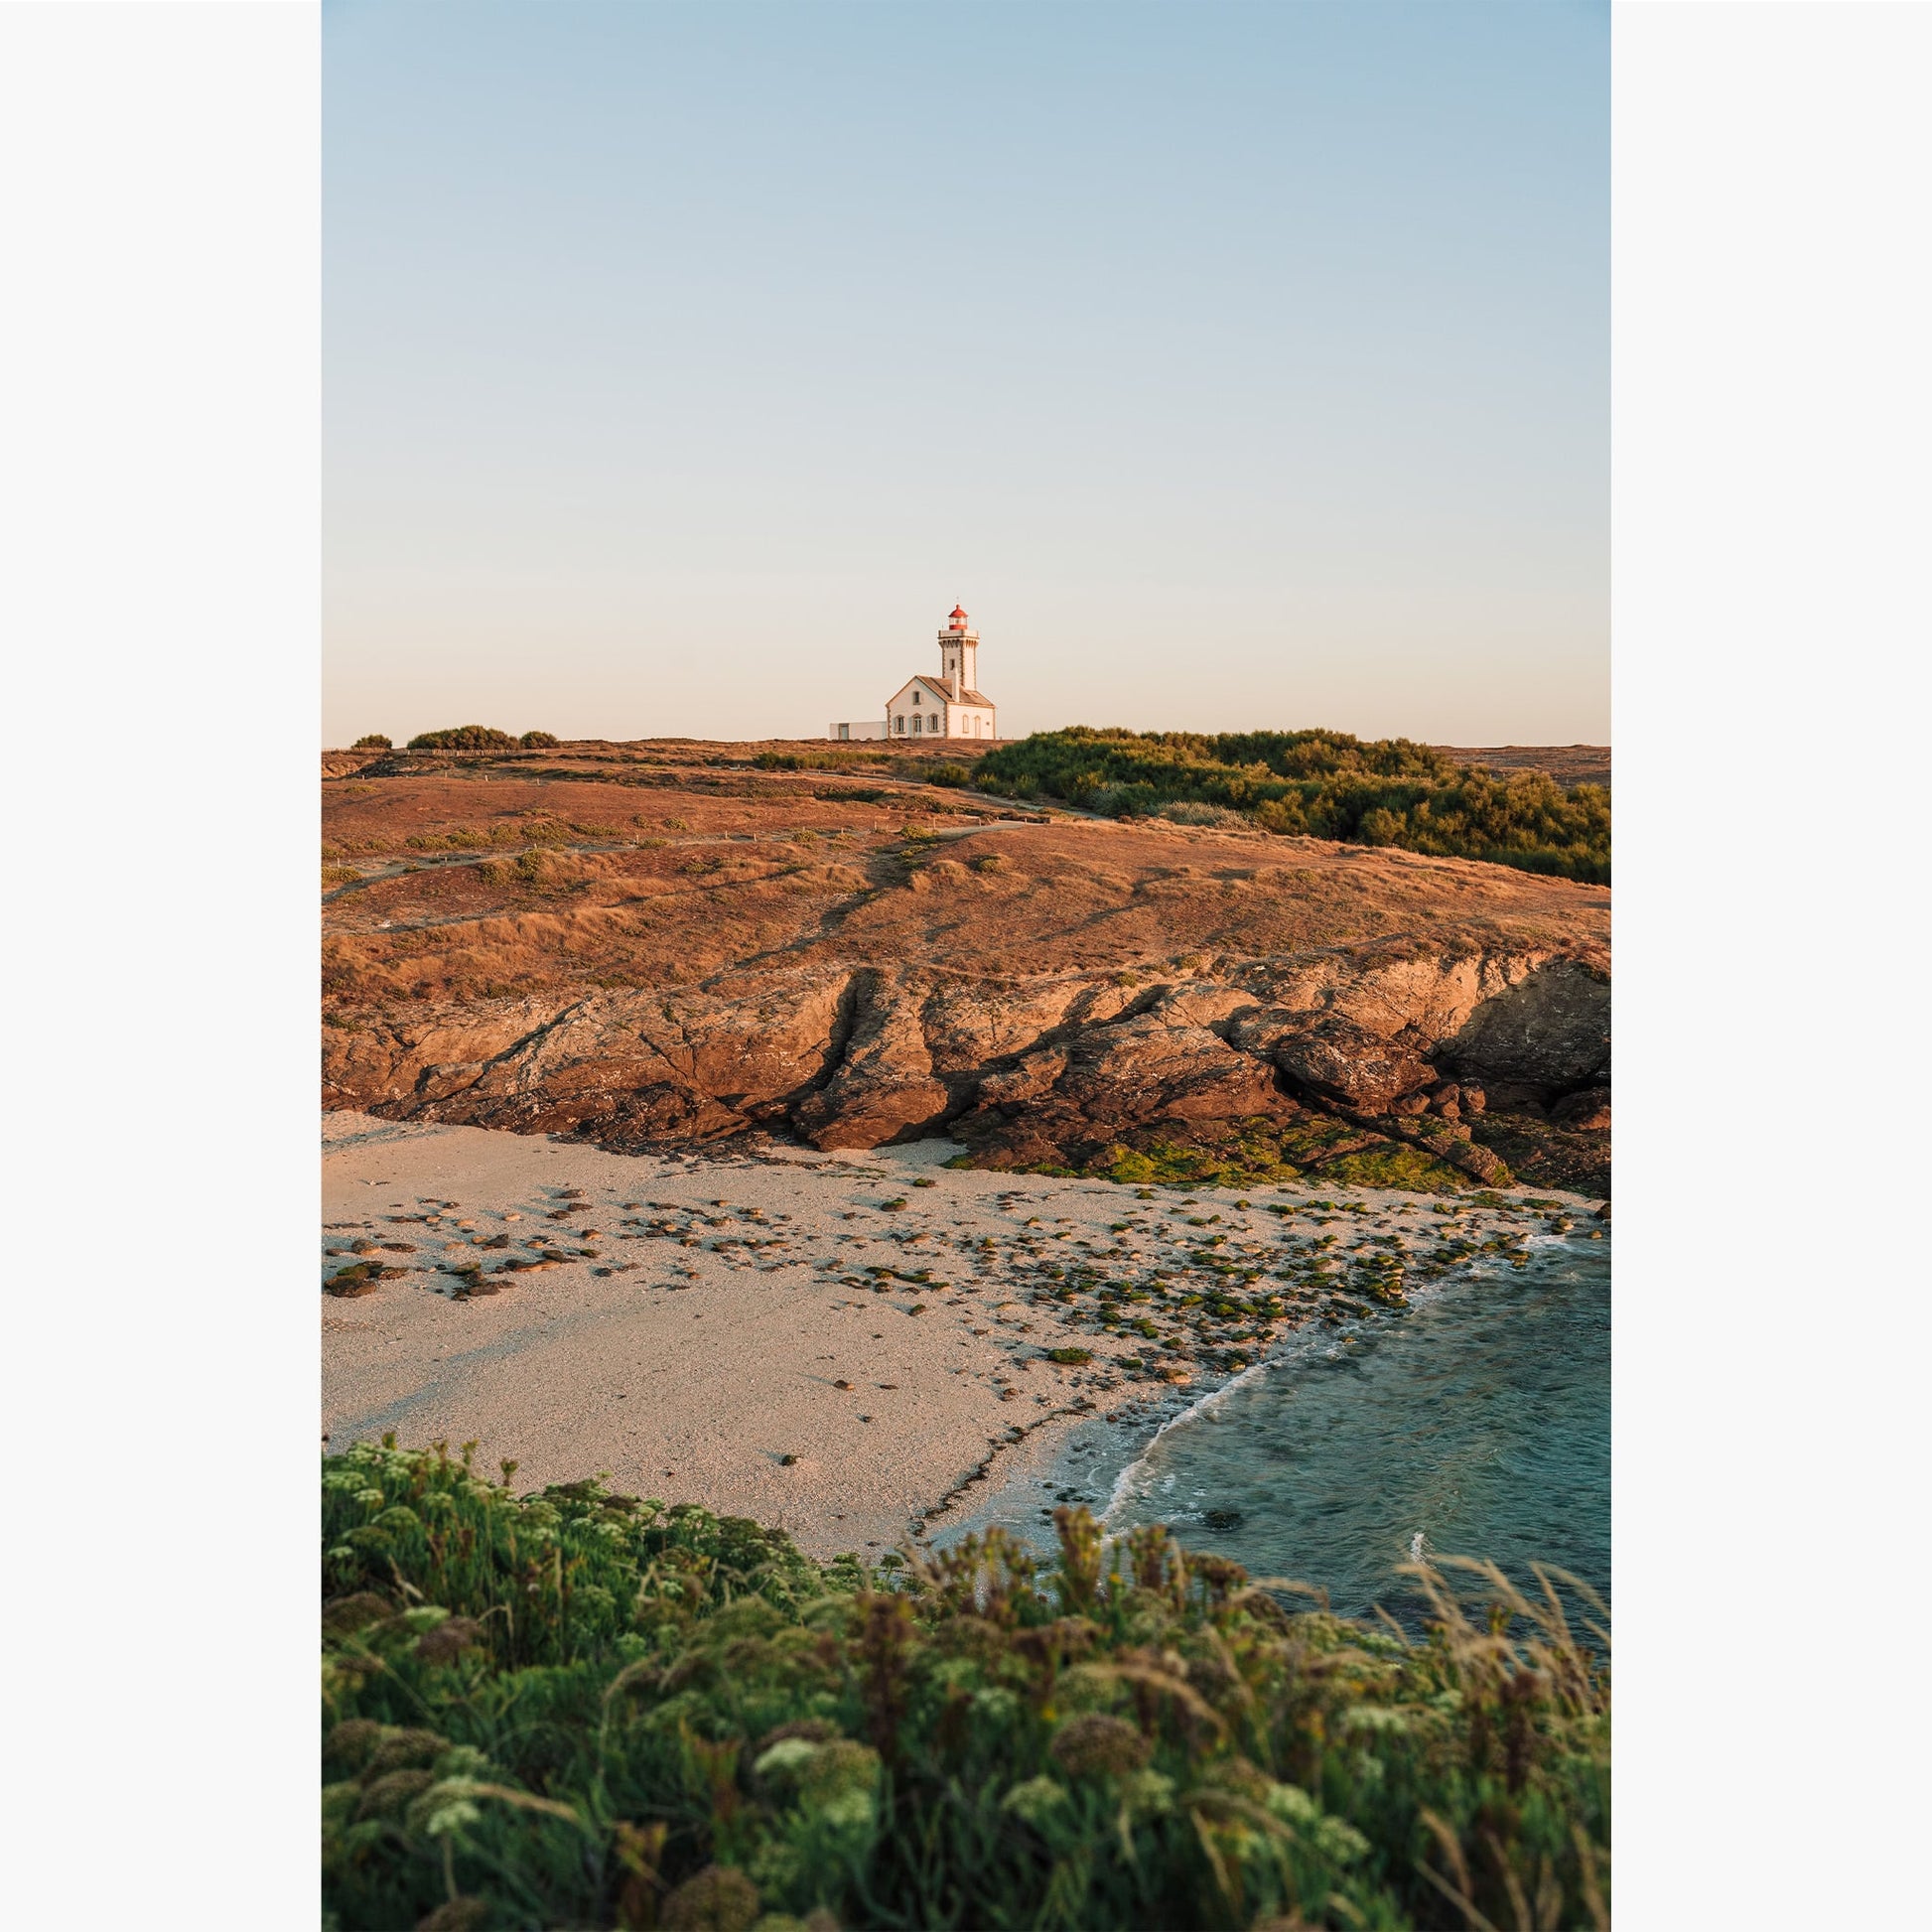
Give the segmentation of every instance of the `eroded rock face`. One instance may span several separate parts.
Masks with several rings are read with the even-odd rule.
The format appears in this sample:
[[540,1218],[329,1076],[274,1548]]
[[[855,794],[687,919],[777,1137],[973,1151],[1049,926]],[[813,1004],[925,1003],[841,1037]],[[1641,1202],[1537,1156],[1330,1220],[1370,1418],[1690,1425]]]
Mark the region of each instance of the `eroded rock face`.
[[1610,1091],[1607,1087],[1592,1087],[1565,1096],[1550,1109],[1550,1117],[1553,1122],[1576,1131],[1606,1132],[1611,1126]]
[[1462,1121],[1514,1098],[1538,1103],[1573,1132],[1607,1127],[1608,980],[1593,962],[1519,949],[1450,948],[1435,954],[1412,945],[1400,952],[1338,947],[1287,958],[1229,960],[1152,984],[1111,972],[984,979],[903,968],[722,974],[701,988],[600,994],[551,1009],[515,1002],[329,1032],[326,1074],[328,1102],[402,1117],[540,1131],[576,1131],[617,1149],[688,1144],[783,1125],[822,1149],[864,1149],[945,1130],[999,1166],[1078,1162],[1138,1131],[1204,1145],[1235,1123],[1326,1112],[1385,1139],[1408,1142],[1486,1179],[1503,1172]]
[[952,1130],[972,1147],[1012,1159],[1041,1145],[1066,1151],[1107,1145],[1132,1128],[1165,1126],[1180,1130],[1197,1123],[1250,1118],[1282,1110],[1284,1098],[1268,1063],[1232,1046],[1214,1032],[1188,1017],[1188,999],[1157,997],[1149,1009],[1117,1021],[1082,1027],[1069,1037],[1045,1043],[979,1082],[978,1103]]
[[826,1149],[864,1149],[921,1136],[942,1123],[949,1109],[950,1091],[936,1076],[923,1023],[924,990],[868,969],[856,976],[852,996],[855,1004],[845,1055],[825,1085],[801,1099],[791,1110],[792,1123],[811,1144]]
[[1386,1114],[1397,1101],[1438,1079],[1437,1070],[1422,1054],[1431,1042],[1411,1028],[1389,1038],[1381,1037],[1338,1014],[1330,1014],[1307,1029],[1285,1035],[1274,1049],[1277,1062],[1300,1083],[1320,1096],[1342,1102],[1361,1112]]
[[834,1061],[846,979],[842,976],[739,982],[708,991],[599,995],[547,1012],[522,1003],[492,1012],[328,1034],[324,1091],[331,1104],[359,1106],[394,1116],[532,1131],[587,1131],[617,1147],[711,1140],[784,1118],[790,1101],[823,1079]]
[[1438,1049],[1441,1062],[1486,1087],[1527,1087],[1542,1090],[1546,1098],[1607,1079],[1610,1054],[1610,984],[1606,973],[1576,959],[1555,959],[1543,964],[1475,1008]]

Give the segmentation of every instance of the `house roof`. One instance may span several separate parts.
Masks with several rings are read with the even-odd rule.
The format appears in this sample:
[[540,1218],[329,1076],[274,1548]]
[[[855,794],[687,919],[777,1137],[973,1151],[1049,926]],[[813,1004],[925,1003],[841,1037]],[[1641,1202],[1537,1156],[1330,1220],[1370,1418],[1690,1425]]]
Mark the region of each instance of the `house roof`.
[[955,701],[946,682],[924,674],[917,674],[895,692],[889,704],[904,694],[913,684],[922,685],[945,702],[994,709],[993,701],[975,690],[963,690],[959,698]]

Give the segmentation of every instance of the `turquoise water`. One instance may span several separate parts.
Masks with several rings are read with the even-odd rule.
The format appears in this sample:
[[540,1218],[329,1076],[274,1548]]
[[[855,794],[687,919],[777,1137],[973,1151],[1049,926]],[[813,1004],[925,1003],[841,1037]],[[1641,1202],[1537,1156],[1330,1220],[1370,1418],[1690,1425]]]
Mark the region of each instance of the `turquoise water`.
[[1609,1242],[1539,1241],[1525,1270],[1499,1266],[1426,1293],[1405,1313],[1296,1337],[1283,1353],[1173,1422],[1115,1482],[1107,1527],[1166,1522],[1186,1546],[1232,1557],[1257,1577],[1287,1577],[1325,1588],[1334,1611],[1363,1616],[1375,1602],[1409,1623],[1420,1609],[1412,1586],[1395,1572],[1414,1552],[1491,1557],[1527,1585],[1532,1559],[1573,1571],[1609,1600]]

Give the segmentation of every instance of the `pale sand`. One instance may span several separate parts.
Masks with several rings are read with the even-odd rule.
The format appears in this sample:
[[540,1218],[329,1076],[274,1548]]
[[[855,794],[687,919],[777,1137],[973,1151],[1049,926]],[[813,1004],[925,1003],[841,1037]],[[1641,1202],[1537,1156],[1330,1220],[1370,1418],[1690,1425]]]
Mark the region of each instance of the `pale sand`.
[[[1257,1184],[1251,1211],[1224,1190],[1202,1189],[1192,1235],[1184,1188],[1161,1187],[1152,1201],[1111,1183],[944,1169],[956,1146],[937,1140],[848,1157],[762,1144],[686,1155],[623,1157],[571,1141],[460,1127],[404,1125],[346,1113],[324,1116],[325,1247],[401,1240],[414,1251],[368,1256],[409,1271],[359,1299],[323,1298],[324,1432],[332,1450],[393,1431],[403,1447],[476,1440],[484,1469],[514,1458],[518,1490],[606,1471],[615,1488],[782,1526],[815,1557],[957,1534],[1005,1490],[1036,1518],[1047,1506],[1054,1453],[1074,1428],[1137,1448],[1157,1423],[1227,1379],[1209,1370],[1182,1392],[1116,1365],[1148,1348],[1138,1336],[1077,1329],[1039,1292],[1043,1268],[1094,1265],[1106,1276],[1204,1282],[1189,1254],[1212,1237],[1224,1259],[1272,1276],[1291,1237],[1265,1204],[1328,1191],[1374,1208],[1371,1218],[1314,1221],[1356,1243],[1391,1232],[1416,1254],[1440,1235],[1416,1196]],[[500,1265],[542,1233],[568,1250],[563,1265],[497,1277],[497,1294],[453,1301],[455,1263]],[[1463,1229],[1494,1233],[1523,1220],[1520,1209],[1464,1209]],[[1093,1351],[1088,1367],[1055,1366],[1041,1352],[1067,1343]],[[872,1292],[867,1266],[932,1275]],[[580,1188],[590,1212],[549,1220],[566,1187]],[[443,1202],[456,1204],[439,1227],[390,1217],[424,1215]],[[473,1245],[506,1233],[507,1249]]]
[[[363,1237],[411,1242],[417,1252],[373,1257],[413,1271],[358,1300],[323,1299],[324,1431],[333,1449],[391,1431],[404,1446],[477,1440],[483,1467],[513,1457],[519,1489],[607,1470],[614,1487],[780,1525],[816,1556],[894,1547],[1016,1431],[1085,1402],[1107,1409],[1150,1396],[1149,1383],[1122,1384],[1105,1360],[1132,1347],[1063,1329],[1049,1309],[1023,1305],[1001,1265],[982,1275],[956,1242],[989,1233],[1011,1238],[1030,1214],[1104,1246],[1124,1190],[1103,1184],[942,1170],[957,1148],[936,1140],[852,1158],[778,1148],[699,1159],[614,1156],[575,1142],[459,1127],[418,1127],[336,1113],[325,1117],[324,1198],[327,1245]],[[598,1260],[505,1277],[497,1296],[453,1302],[445,1259],[502,1260],[468,1247],[479,1236],[556,1231],[544,1214],[570,1184],[592,1201]],[[706,1209],[698,1246],[620,1234],[625,1223],[668,1218],[651,1201]],[[427,1213],[423,1200],[456,1202],[475,1233],[392,1224],[389,1215]],[[932,1272],[929,1289],[895,1281],[886,1295],[847,1286],[867,1264]],[[1095,1351],[1093,1367],[1067,1369],[1035,1357],[1066,1339]],[[744,1236],[785,1244],[754,1251],[712,1245]],[[592,1266],[624,1263],[633,1271],[597,1277]]]

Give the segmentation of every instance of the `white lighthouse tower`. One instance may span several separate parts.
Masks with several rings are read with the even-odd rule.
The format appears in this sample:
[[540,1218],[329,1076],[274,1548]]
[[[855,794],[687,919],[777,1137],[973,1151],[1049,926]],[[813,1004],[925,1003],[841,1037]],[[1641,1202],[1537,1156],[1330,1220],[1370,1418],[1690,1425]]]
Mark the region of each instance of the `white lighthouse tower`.
[[977,692],[976,662],[978,638],[963,608],[955,606],[944,627],[938,633],[942,662],[942,681],[948,685],[952,702],[961,704],[965,692]]

